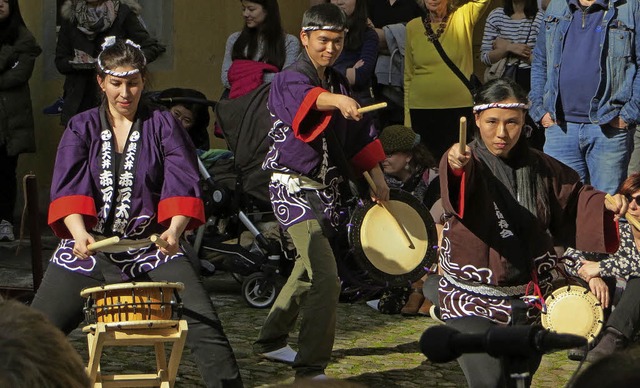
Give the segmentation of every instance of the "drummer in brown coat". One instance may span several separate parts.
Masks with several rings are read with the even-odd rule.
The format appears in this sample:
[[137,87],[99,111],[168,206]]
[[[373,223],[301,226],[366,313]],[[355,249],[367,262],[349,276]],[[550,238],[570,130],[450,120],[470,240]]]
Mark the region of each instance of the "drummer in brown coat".
[[[508,80],[500,79],[485,84],[476,96],[474,110],[479,136],[468,145],[454,144],[444,156],[440,165],[440,174],[443,205],[447,216],[439,261],[444,274],[440,282],[440,307],[446,324],[464,333],[483,333],[494,325],[527,324],[527,316],[534,315],[550,277],[550,270],[558,263],[553,243],[590,251],[613,252],[618,248],[617,219],[627,211],[628,202],[622,195],[616,195],[612,203],[605,202],[605,194],[581,183],[577,173],[556,160],[528,146],[524,125],[528,103],[526,94],[518,85]],[[506,384],[500,360],[485,354],[467,354],[458,359],[471,387],[498,387]],[[539,356],[529,359],[530,375],[534,373],[541,361]]]

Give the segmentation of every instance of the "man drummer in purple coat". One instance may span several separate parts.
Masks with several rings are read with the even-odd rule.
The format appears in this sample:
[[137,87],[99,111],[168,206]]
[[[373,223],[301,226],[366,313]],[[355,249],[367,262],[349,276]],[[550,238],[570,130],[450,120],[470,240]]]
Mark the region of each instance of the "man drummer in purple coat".
[[[59,143],[51,190],[51,203],[49,209],[49,223],[56,235],[62,239],[54,253],[31,307],[45,313],[51,322],[67,334],[76,328],[83,318],[84,298],[79,294],[82,289],[108,283],[151,281],[181,282],[186,286],[181,295],[184,310],[194,311],[207,319],[207,323],[187,317],[189,328],[186,343],[190,348],[207,387],[243,387],[242,381],[234,355],[211,301],[179,243],[183,231],[200,225],[204,219],[195,149],[187,133],[168,111],[158,110],[141,100],[146,78],[146,60],[140,46],[129,40],[123,41],[110,37],[103,45],[103,50],[98,57],[98,82],[104,94],[102,105],[72,117]],[[91,243],[114,236],[119,237],[121,243],[96,251],[89,249]],[[169,246],[160,248],[150,241],[151,235],[157,233]]]
[[[381,144],[371,136],[370,121],[358,112],[359,104],[348,95],[348,84],[345,78],[331,68],[342,50],[346,29],[346,16],[336,5],[320,4],[309,9],[304,14],[300,37],[304,48],[297,62],[275,76],[271,87],[268,105],[273,123],[270,133],[272,143],[262,168],[272,171],[270,193],[273,209],[281,225],[291,235],[298,254],[293,270],[270,312],[254,346],[255,351],[270,359],[292,363],[298,378],[326,379],[324,371],[330,359],[335,334],[336,312],[340,288],[335,259],[328,238],[339,224],[338,208],[339,202],[338,184],[349,169],[357,173],[369,172],[377,188],[374,199],[383,201],[388,200],[389,191],[379,164],[385,157]],[[301,320],[297,354],[287,343],[289,333],[293,328],[300,312]]]

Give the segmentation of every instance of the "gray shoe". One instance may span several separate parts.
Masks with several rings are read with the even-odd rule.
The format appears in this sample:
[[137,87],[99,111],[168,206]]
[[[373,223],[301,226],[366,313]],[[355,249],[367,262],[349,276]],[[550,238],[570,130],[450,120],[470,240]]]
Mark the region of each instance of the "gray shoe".
[[597,345],[592,350],[588,352],[586,359],[587,362],[595,362],[625,348],[627,344],[627,340],[623,334],[613,327],[607,327],[604,334]]
[[5,220],[1,220],[0,223],[0,241],[10,242],[15,240],[14,234],[13,231],[13,226],[10,222]]

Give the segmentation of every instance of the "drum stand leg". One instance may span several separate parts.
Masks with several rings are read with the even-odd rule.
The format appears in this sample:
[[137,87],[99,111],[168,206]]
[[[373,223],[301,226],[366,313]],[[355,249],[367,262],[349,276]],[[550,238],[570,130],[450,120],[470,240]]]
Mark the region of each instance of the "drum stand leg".
[[[130,387],[137,386],[159,386],[163,388],[170,388],[174,386],[188,331],[186,320],[179,320],[173,327],[153,328],[137,328],[117,327],[117,323],[107,324],[101,322],[88,326],[83,329],[87,334],[89,357],[87,371],[93,388],[114,386],[121,387],[126,386]],[[153,374],[124,374],[102,375],[100,371],[100,363],[102,352],[105,346],[154,346],[157,373]],[[173,343],[168,363],[166,355],[165,346],[166,342]]]

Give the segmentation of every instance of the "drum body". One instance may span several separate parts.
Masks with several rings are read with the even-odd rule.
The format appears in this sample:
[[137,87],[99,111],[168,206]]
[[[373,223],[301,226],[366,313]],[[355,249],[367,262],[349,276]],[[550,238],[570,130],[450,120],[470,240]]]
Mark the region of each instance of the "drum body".
[[541,323],[544,328],[558,333],[579,335],[585,337],[590,343],[597,337],[603,326],[604,318],[604,312],[600,302],[590,291],[583,287],[574,285],[569,285],[554,290],[551,295],[546,298],[546,313],[541,314]]
[[101,322],[106,323],[151,320],[166,320],[177,319],[173,316],[178,310],[180,303],[178,292],[184,289],[184,285],[180,283],[160,282],[133,282],[107,285],[83,289],[80,295],[87,298],[84,309],[86,318],[89,323]]
[[408,192],[392,188],[390,192],[390,201],[386,202],[384,207],[370,201],[365,202],[362,206],[358,206],[352,214],[348,232],[350,245],[354,251],[354,257],[358,266],[362,269],[368,271],[368,275],[375,281],[383,285],[392,286],[399,286],[406,285],[422,277],[436,261],[437,234],[434,221],[425,206]]

